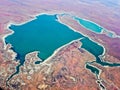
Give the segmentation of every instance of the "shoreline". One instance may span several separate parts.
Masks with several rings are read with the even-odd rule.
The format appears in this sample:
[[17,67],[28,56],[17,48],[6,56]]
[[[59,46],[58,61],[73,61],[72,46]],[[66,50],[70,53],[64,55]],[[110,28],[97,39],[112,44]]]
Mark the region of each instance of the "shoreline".
[[[44,14],[49,15],[56,15],[56,13],[52,12],[48,13],[42,13],[33,15],[33,18],[29,20],[22,23],[9,22],[7,26],[7,30],[10,30],[12,32],[10,33],[9,33],[3,36],[4,47],[5,45],[6,47],[5,38],[8,37],[10,35],[11,35],[15,32],[13,30],[9,29],[9,26],[13,25],[11,24],[18,25],[22,25],[26,23],[31,22],[33,20],[37,19],[37,16],[44,15]],[[76,32],[84,36],[85,37],[81,37],[83,38],[86,37],[90,39],[92,41],[103,47],[104,49],[102,56],[105,54],[105,50],[104,46],[97,42],[96,42],[86,35],[78,31],[70,26],[66,24],[61,21],[60,20],[58,15],[64,15],[62,14],[67,15],[71,15],[69,14],[68,14],[60,12],[60,13],[57,14],[57,19],[58,17],[57,21],[62,24],[66,26],[75,32]],[[62,46],[58,48],[58,49],[63,47],[66,46],[66,44]],[[55,55],[53,55],[54,53],[55,51],[56,53],[56,50],[59,51],[56,49],[53,53],[50,57]],[[67,44],[68,46],[72,41],[76,41],[76,40],[72,40],[71,42]],[[43,61],[45,61],[49,59],[49,57],[45,60]],[[26,53],[25,57],[27,55]],[[16,51],[15,53],[17,54]],[[77,40],[78,40],[78,39],[77,38]],[[34,52],[34,51],[33,50],[33,52]],[[31,52],[30,51],[30,53],[31,53]],[[90,52],[89,51],[89,53],[90,53]],[[29,54],[29,53],[28,52],[28,54]]]
[[[90,40],[94,42],[100,46],[102,46],[104,50],[103,49],[103,53],[99,56],[102,62],[103,61],[105,60],[101,59],[101,58],[106,56],[104,56],[106,51],[106,50],[104,46],[98,42],[95,41],[91,39],[91,38],[84,34],[80,32],[68,25],[64,23],[60,20],[58,15],[64,15],[62,14],[67,15],[71,15],[68,13],[69,14],[61,12],[60,12],[57,14],[54,12],[51,12],[47,13],[42,13],[33,15],[33,18],[29,20],[22,23],[9,22],[7,26],[7,30],[10,30],[12,32],[10,33],[9,33],[3,36],[2,38],[4,43],[4,48],[6,46],[5,39],[7,37],[10,35],[11,35],[15,32],[13,30],[9,29],[9,26],[13,25],[11,24],[18,25],[22,25],[38,18],[36,17],[44,14],[49,15],[57,15],[57,18],[58,18],[57,21],[62,24],[67,26],[69,28],[75,32],[79,33],[85,37],[81,37],[83,38],[86,37],[90,39]],[[67,45],[68,45],[73,42],[77,40],[73,40],[72,41],[62,46],[55,50],[51,56],[44,60],[44,63],[47,59],[48,60],[56,54],[59,50]],[[27,55],[26,53],[25,57]],[[17,54],[16,51],[15,53]],[[76,39],[78,40],[80,39]],[[86,20],[86,19],[85,18],[85,20]],[[89,21],[89,20],[88,19],[88,21]],[[94,23],[94,22],[93,21],[93,23]],[[33,52],[34,52],[34,51],[33,50]],[[30,53],[31,53],[31,52],[30,51]],[[90,52],[89,51],[89,53],[90,53]],[[29,54],[29,53],[28,52],[28,54]],[[43,62],[42,61],[42,63],[43,63]]]
[[[49,12],[45,13],[47,12],[43,12],[41,13],[40,13],[32,15],[33,18],[29,20],[22,22],[23,23],[19,22],[17,23],[13,21],[9,21],[11,22],[7,23],[7,27],[3,27],[9,31],[11,32],[9,33],[8,33],[2,36],[3,46],[5,50],[7,44],[5,42],[5,38],[9,36],[10,35],[14,34],[14,31],[8,28],[13,24],[16,25],[22,25],[31,21],[37,19],[37,16],[45,14],[48,15],[55,15],[57,13],[55,12]],[[61,14],[66,11],[61,11],[57,14]],[[13,51],[16,55],[17,55],[17,53]],[[13,45],[9,43],[11,46]],[[27,55],[26,53],[25,57]],[[33,52],[34,52],[34,51],[33,50]],[[31,53],[31,52],[30,51],[30,53]],[[29,54],[29,53],[28,52],[28,54]]]
[[[6,34],[3,36],[2,37],[3,45],[6,46],[5,39],[7,37],[10,35],[11,35],[15,32],[13,30],[9,29],[9,26],[13,25],[11,24],[18,25],[22,25],[31,21],[37,19],[37,16],[45,14],[48,15],[55,15],[57,13],[53,12],[46,12],[48,13],[42,12],[44,13],[35,14],[30,17],[34,17],[29,20],[27,20],[21,23],[22,22],[17,22],[19,23],[12,21],[11,20],[8,24],[7,22],[7,27],[4,28],[12,32],[9,32],[11,33]],[[57,14],[62,14],[63,12],[62,11]]]
[[104,56],[106,51],[105,47],[101,44],[100,43],[95,41],[88,36],[84,34],[83,33],[78,31],[70,26],[66,24],[61,21],[60,22],[60,18],[58,21],[63,24],[66,25],[66,26],[74,31],[79,33],[85,37],[89,38],[92,42],[94,42],[100,46],[102,46],[104,50],[102,54],[102,56]]
[[102,72],[102,70],[97,67],[93,65],[88,62],[87,61],[85,65],[87,65],[88,64],[93,67],[99,70],[99,74],[98,75],[95,74],[97,73],[94,73],[89,69],[86,68],[86,66],[83,67],[88,70],[92,73],[96,76],[98,77],[96,78],[99,79],[100,79],[100,76]]
[[[67,46],[76,41],[78,41],[84,38],[84,37],[74,40],[72,40],[72,41],[62,46],[55,50],[51,56],[44,60],[41,64],[43,64],[47,62],[49,60],[55,55],[59,52],[59,50]],[[81,44],[82,44],[82,43],[81,42]]]
[[[10,30],[11,32],[7,34],[2,37],[4,43],[4,47],[6,47],[7,44],[5,42],[5,38],[8,37],[8,36],[13,34],[15,32],[13,30],[9,29],[9,26],[13,25],[11,24],[17,25],[21,25],[31,21],[37,18],[36,15],[35,16],[33,19],[26,21],[22,23],[19,23],[9,22],[7,26],[7,30]],[[47,63],[45,62],[51,59],[60,49],[68,45],[77,40],[80,40],[82,38],[78,38],[80,39],[73,40],[70,42],[62,46],[54,51],[53,54],[43,61],[40,65]],[[41,14],[37,14],[37,16],[40,15],[46,14],[47,15],[55,15],[57,13],[39,13]],[[24,56],[27,57],[25,56],[33,52],[37,52],[35,51],[33,51],[29,53]],[[15,54],[17,54],[16,51]],[[41,59],[40,57],[39,59]],[[67,26],[68,28],[68,25]],[[38,56],[38,53],[37,54]],[[19,66],[19,65],[18,64],[18,66]],[[11,74],[11,76],[12,76],[12,75]]]
[[[99,34],[104,34],[110,38],[120,38],[119,34],[118,36],[114,31],[109,30],[98,24],[92,21],[82,18],[81,18],[77,16],[78,17],[74,16],[73,15],[73,19],[76,21],[78,22],[76,23],[78,23],[84,28],[94,33]],[[102,28],[100,33],[98,32],[92,31],[91,29],[87,28],[80,23],[79,20],[74,19],[77,18],[79,18],[83,20],[88,21],[97,25],[97,26]],[[108,34],[102,33],[106,31],[108,33],[112,33],[113,35],[113,37],[110,37]]]
[[[103,27],[101,27],[102,29],[101,29],[101,32],[96,32],[91,30],[91,29],[87,28],[78,21],[80,21],[74,18],[79,18],[79,17],[75,17],[74,15],[73,20],[77,21],[78,24],[81,25],[84,28],[94,33],[96,33],[96,34],[102,34],[103,31]],[[82,19],[82,20],[88,21],[97,25],[100,27],[101,26],[91,21],[85,19]],[[80,18],[81,19],[81,18]]]
[[[83,18],[78,17],[80,16],[69,14],[65,13],[60,15],[66,15],[70,16],[73,20],[77,21],[79,24],[85,28],[83,25],[80,24],[78,20],[74,19],[77,18],[79,18],[83,20],[88,21],[95,24],[103,29],[101,31],[100,34],[104,34],[104,33],[102,32],[107,31],[107,33],[112,33],[114,37],[112,38],[120,38],[120,35],[118,35],[113,31],[109,30],[102,26],[93,21]],[[95,34],[99,34],[99,33],[92,31],[90,29],[86,28],[87,29],[91,31],[92,32],[97,33]],[[110,35],[109,37],[111,38]],[[107,35],[106,33],[105,35]]]
[[[66,25],[66,26],[74,31],[79,33],[85,37],[82,38],[86,37],[91,41],[95,43],[103,48],[103,53],[102,54],[98,56],[100,58],[101,62],[105,62],[111,64],[115,64],[113,63],[108,61],[104,61],[106,50],[104,46],[105,45],[103,45],[89,37],[89,36],[86,35],[81,32],[78,31],[70,26],[66,24],[61,21],[60,20],[58,16],[58,21],[64,25]],[[66,15],[67,15],[71,17],[75,17],[74,16],[67,14],[63,14]],[[86,51],[94,56],[94,55],[85,49]],[[107,65],[105,66],[102,67],[111,67]],[[103,28],[102,31],[104,28],[103,26]],[[115,63],[118,64],[120,63]],[[115,66],[118,67],[120,66]],[[93,23],[94,23],[94,22],[93,21]],[[113,33],[114,33],[114,32],[113,31]],[[96,60],[95,59],[95,61],[96,61]],[[98,64],[99,64],[99,63],[98,62]]]
[[[10,35],[14,34],[14,31],[8,28],[13,24],[16,25],[22,25],[26,23],[31,22],[33,20],[37,19],[37,16],[44,15],[44,14],[49,15],[56,15],[56,12],[46,12],[48,13],[42,12],[44,13],[41,13],[33,15],[33,18],[24,22],[20,23],[18,23],[11,21],[7,24],[7,28],[6,29],[12,32],[9,32],[11,33],[6,34],[2,37],[4,49],[6,47],[5,38],[9,36]],[[56,18],[58,18],[57,21],[62,24],[67,26],[69,28],[73,30],[73,31],[81,34],[81,33],[70,26],[61,22],[59,19],[59,17]],[[57,17],[59,15],[66,14],[64,12],[61,12],[57,13]],[[83,36],[85,36],[87,35],[85,35],[82,33]],[[71,15],[69,13],[66,15]],[[87,37],[88,37],[89,36],[87,36]],[[74,41],[74,40],[73,39],[73,41]],[[10,43],[10,45],[11,45],[11,44]],[[64,45],[63,44],[63,46],[64,46]],[[61,47],[62,47],[62,46],[61,45]],[[55,51],[56,51],[56,50],[55,49]],[[34,52],[34,51],[33,50],[33,52]],[[15,51],[15,53],[16,53],[16,52]],[[30,53],[31,53],[31,52],[30,51]]]
[[[93,41],[94,42],[98,45],[103,47],[103,53],[98,57],[102,57],[99,59],[103,62],[105,60],[102,59],[103,55],[105,58],[105,54],[106,50],[104,46],[98,42],[95,41],[91,39],[91,38],[77,30],[73,28],[69,25],[66,24],[62,22],[58,16],[62,14],[60,13],[56,13],[58,14],[51,12],[53,13],[42,13],[33,15],[33,18],[22,23],[9,22],[7,26],[7,30],[10,30],[12,32],[10,33],[9,33],[3,36],[2,38],[4,43],[4,47],[6,47],[5,38],[8,37],[8,36],[13,34],[15,32],[13,30],[9,29],[9,26],[13,25],[11,24],[18,25],[22,25],[38,18],[36,17],[44,14],[49,15],[57,15],[57,21],[62,24],[66,26],[70,29],[73,30],[73,31],[78,33],[82,35],[83,37],[73,40],[68,43],[64,45],[63,45],[55,50],[52,54],[51,56],[50,56],[38,65],[46,65],[47,63],[46,62],[52,59],[60,50],[61,49],[68,45],[69,45],[74,42],[79,40],[79,43],[80,41],[82,46],[82,42],[80,40],[86,37],[90,39],[89,40]],[[26,54],[25,57],[31,53],[35,52],[37,51],[33,51],[31,52]],[[94,55],[86,50],[88,53],[93,55],[94,57]],[[12,76],[13,78],[14,74],[13,73],[10,77]],[[37,57],[39,53],[36,53]],[[15,51],[14,53],[17,55],[17,54]],[[42,60],[40,57],[38,58]],[[21,67],[20,65],[19,69],[20,71],[20,67]],[[26,60],[25,58],[25,60],[24,63]],[[69,13],[68,14],[69,16]]]

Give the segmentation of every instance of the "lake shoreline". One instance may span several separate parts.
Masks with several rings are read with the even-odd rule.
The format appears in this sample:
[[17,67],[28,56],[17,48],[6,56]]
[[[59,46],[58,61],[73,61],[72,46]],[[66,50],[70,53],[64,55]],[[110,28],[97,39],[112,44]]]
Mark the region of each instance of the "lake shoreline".
[[[24,22],[26,22],[20,23],[18,24],[18,23],[12,23],[10,22],[10,23],[8,23],[7,28],[9,30],[11,31],[11,33],[5,35],[3,38],[4,46],[6,46],[5,39],[7,37],[10,35],[14,34],[14,31],[10,29],[9,29],[9,26],[11,26],[12,24],[14,24],[14,25],[22,25],[26,23],[31,22],[33,20],[37,19],[37,16],[44,15],[45,14],[45,15],[60,15],[55,13],[40,13],[40,14],[36,14],[36,15],[34,15],[34,18],[30,20]],[[75,32],[79,33],[85,37],[88,37],[92,41],[95,42],[95,41],[90,38],[86,35],[76,30],[70,26],[66,24],[61,21],[60,20],[59,17],[57,16],[58,19],[57,20],[60,23],[66,26]],[[53,57],[55,55],[55,53],[57,53],[59,51],[59,49],[63,48],[64,46],[66,46],[66,44],[58,48],[58,50],[57,49],[53,52],[53,54],[49,57],[43,61],[49,60],[51,58],[51,56]],[[96,43],[104,48],[103,54],[101,56],[105,55],[105,49],[104,46],[97,42]],[[67,44],[68,46],[70,43],[73,42],[74,40]],[[15,53],[18,54],[15,52]],[[25,56],[27,55],[27,54]],[[75,40],[76,41],[76,40]],[[34,52],[34,51],[33,52]],[[31,53],[31,52],[30,52]],[[28,53],[29,54],[29,53]]]
[[[15,22],[11,23],[13,22],[8,23],[7,27],[8,28],[6,29],[11,31],[11,33],[9,33],[3,36],[2,39],[4,43],[4,47],[6,47],[5,38],[9,36],[10,35],[14,34],[14,31],[9,28],[10,26],[14,24],[15,25],[22,25],[32,21],[38,18],[37,17],[37,16],[44,15],[44,14],[47,15],[59,15],[55,13],[42,13],[34,15],[34,18],[30,20],[26,21],[22,23],[17,24],[19,23],[13,23]],[[66,26],[70,29],[74,31],[75,32],[82,34],[80,35],[87,36],[83,34],[76,30],[70,26],[63,23],[59,20],[59,17],[57,21],[62,24]],[[62,46],[58,48],[58,49],[62,47],[66,46],[66,44]],[[54,51],[55,53],[56,51],[56,50]],[[26,53],[25,57],[27,55]],[[50,58],[52,56],[51,54]],[[17,54],[16,51],[15,53]],[[12,45],[11,43],[10,45]],[[45,59],[44,61],[46,61]],[[73,41],[74,41],[74,40],[73,39]],[[72,42],[72,41],[71,40],[71,42]],[[67,43],[67,45],[68,45],[68,44]],[[57,50],[57,51],[58,51],[59,50]],[[34,52],[34,51],[33,50],[33,52]],[[31,52],[30,51],[30,53],[31,53]],[[29,54],[29,53],[28,52],[28,54]]]
[[[14,24],[15,25],[23,25],[36,19],[37,19],[38,16],[43,15],[56,15],[57,21],[58,22],[61,24],[65,25],[67,27],[74,32],[76,32],[80,34],[82,36],[80,38],[71,40],[70,42],[63,45],[58,48],[55,49],[51,55],[44,60],[42,60],[39,56],[39,60],[40,59],[43,61],[39,64],[42,65],[47,64],[47,61],[51,60],[60,50],[61,49],[67,46],[76,41],[77,41],[81,42],[82,45],[82,43],[80,40],[84,38],[90,38],[88,39],[94,42],[98,45],[102,47],[103,49],[103,53],[100,55],[98,56],[100,57],[102,62],[104,62],[103,57],[104,56],[106,51],[105,47],[101,44],[91,39],[91,38],[84,34],[73,28],[69,25],[66,24],[62,22],[58,16],[59,16],[59,14],[53,13],[42,13],[35,15],[34,18],[31,19],[22,23],[17,24],[19,23],[10,23],[12,22],[8,23],[7,27],[8,28],[6,29],[11,31],[11,33],[7,34],[3,37],[4,45],[5,46],[6,46],[5,39],[7,37],[10,35],[14,34],[14,31],[11,29],[9,27]],[[15,75],[19,73],[19,70],[18,70],[21,66],[23,64],[20,63],[16,68],[16,72],[10,76],[9,80]],[[35,52],[37,51],[32,51],[32,52],[28,52],[30,53],[25,54],[25,57],[31,53],[34,52]],[[94,56],[94,55],[85,49],[86,51]],[[16,55],[19,55],[17,54],[19,53],[15,52]],[[26,57],[24,61],[25,63],[26,59]],[[38,54],[39,53],[35,54],[38,55]],[[41,52],[40,50],[39,52]]]

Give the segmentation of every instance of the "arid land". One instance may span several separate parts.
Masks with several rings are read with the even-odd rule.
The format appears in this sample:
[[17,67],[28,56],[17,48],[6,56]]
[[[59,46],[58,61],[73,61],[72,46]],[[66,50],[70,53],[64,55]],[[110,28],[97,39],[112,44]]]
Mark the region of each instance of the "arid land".
[[[34,63],[38,57],[37,58],[36,52],[31,53],[26,56],[26,60],[24,65],[20,67],[20,72],[8,81],[7,81],[9,77],[10,76],[16,71],[16,66],[19,65],[19,61],[15,60],[15,56],[17,54],[10,49],[11,45],[5,45],[4,42],[4,37],[12,32],[8,29],[9,23],[18,24],[24,23],[31,20],[35,18],[35,16],[40,14],[42,13],[57,14],[61,13],[59,14],[65,13],[74,15],[83,18],[90,20],[102,26],[108,30],[115,32],[119,37],[120,35],[120,29],[119,25],[120,17],[120,6],[119,8],[120,3],[119,0],[113,6],[105,4],[100,1],[95,1],[95,2],[87,0],[58,0],[54,1],[46,0],[48,1],[42,0],[38,0],[34,1],[30,0],[26,0],[22,2],[19,0],[5,0],[0,2],[0,87],[4,90],[106,90],[99,85],[103,85],[106,89],[107,90],[120,90],[120,67],[104,67],[96,63],[91,64],[93,65],[101,70],[100,80],[89,70],[85,68],[85,64],[86,62],[90,62],[95,59],[94,55],[92,55],[88,52],[80,47],[82,43],[80,41],[76,41],[62,48],[50,59],[40,64],[36,65]],[[104,46],[106,50],[104,60],[113,63],[113,62],[118,63],[120,63],[120,38],[111,38],[107,36],[104,34],[97,34],[87,30],[81,26],[75,21],[70,17],[65,16],[61,17],[58,18],[61,22],[68,25],[74,29],[91,38],[91,39]],[[113,0],[109,0],[109,4]],[[8,84],[7,86],[6,81]]]

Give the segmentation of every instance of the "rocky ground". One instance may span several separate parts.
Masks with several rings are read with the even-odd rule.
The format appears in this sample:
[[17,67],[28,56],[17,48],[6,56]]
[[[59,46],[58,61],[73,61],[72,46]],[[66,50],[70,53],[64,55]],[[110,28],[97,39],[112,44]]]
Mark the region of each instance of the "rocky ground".
[[[49,1],[41,0],[37,0],[33,2],[32,0],[26,0],[22,2],[19,0],[5,0],[0,2],[0,89],[7,90],[106,90],[120,90],[120,67],[105,67],[101,66],[96,63],[92,64],[101,70],[100,78],[99,79],[89,70],[85,68],[85,66],[86,62],[94,60],[96,58],[85,50],[80,48],[82,42],[76,41],[60,49],[55,55],[55,56],[48,60],[42,63],[37,65],[33,63],[38,59],[37,54],[37,52],[34,52],[27,55],[26,58],[25,64],[20,68],[20,72],[8,81],[7,81],[10,76],[15,72],[16,68],[19,64],[19,62],[15,58],[16,53],[11,50],[11,46],[10,44],[6,45],[4,45],[3,37],[8,34],[12,32],[7,28],[10,23],[18,24],[34,19],[35,15],[42,13],[49,13],[53,14],[60,13],[66,13],[78,16],[95,22],[109,30],[113,31],[118,35],[120,35],[119,20],[120,22],[120,6],[119,8],[120,3],[119,0],[116,0],[116,2],[109,0],[109,4],[104,3],[100,0],[94,2],[89,0],[58,0],[54,1],[54,0]],[[119,63],[120,61],[120,54],[119,56],[120,48],[120,39],[118,38],[111,39],[104,34],[103,35],[99,35],[89,31],[80,26],[76,21],[69,17],[59,17],[62,23],[69,25],[69,26],[78,31],[88,36],[95,41],[101,44],[106,48],[105,61],[114,62]]]

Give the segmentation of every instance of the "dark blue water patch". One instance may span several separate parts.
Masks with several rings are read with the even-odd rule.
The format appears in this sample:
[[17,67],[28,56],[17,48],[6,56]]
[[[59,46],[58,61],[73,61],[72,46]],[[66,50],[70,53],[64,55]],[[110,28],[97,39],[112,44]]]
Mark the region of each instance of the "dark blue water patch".
[[96,82],[97,84],[98,82],[98,84],[102,90],[106,90],[106,87],[102,84],[101,79],[99,81],[99,78]]
[[99,75],[100,73],[99,69],[98,69],[95,67],[89,64],[86,64],[86,68],[88,69],[93,73]]
[[6,85],[8,86],[8,81],[15,75],[19,73],[19,69],[21,66],[21,65],[20,63],[17,67],[16,65],[16,72],[14,73],[9,77],[8,78],[6,81]]
[[[20,61],[22,62],[17,66],[16,67],[16,72],[14,73],[7,79],[6,84],[8,86],[7,82],[15,75],[19,73],[19,69],[22,64],[23,66],[24,61]],[[17,54],[15,58],[15,60],[24,60],[25,57],[24,56],[20,56],[20,54],[19,53],[15,53]],[[9,48],[11,49],[15,52],[16,52],[14,48],[13,47]],[[6,41],[5,42],[6,44],[10,44]]]
[[40,61],[36,61],[35,64],[40,64],[42,62]]

